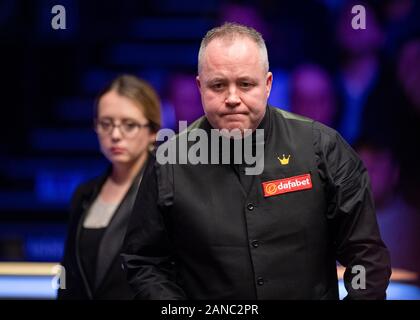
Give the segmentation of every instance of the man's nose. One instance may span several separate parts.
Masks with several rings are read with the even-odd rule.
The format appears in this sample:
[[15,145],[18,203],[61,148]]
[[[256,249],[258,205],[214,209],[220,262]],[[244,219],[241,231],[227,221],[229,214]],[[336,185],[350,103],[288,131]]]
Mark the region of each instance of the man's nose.
[[236,87],[232,86],[231,86],[228,91],[228,93],[227,97],[225,101],[227,106],[232,107],[234,107],[240,104],[241,102],[239,95],[238,95]]

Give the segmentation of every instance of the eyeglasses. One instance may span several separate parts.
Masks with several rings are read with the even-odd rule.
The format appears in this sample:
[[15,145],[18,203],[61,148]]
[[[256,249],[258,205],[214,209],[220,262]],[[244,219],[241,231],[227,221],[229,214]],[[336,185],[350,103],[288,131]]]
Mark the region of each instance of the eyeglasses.
[[134,137],[141,128],[146,127],[150,127],[150,124],[140,124],[132,120],[122,120],[120,124],[115,124],[112,120],[108,119],[104,119],[95,121],[95,128],[97,133],[101,135],[109,135],[113,133],[114,128],[118,128],[123,137],[128,138]]

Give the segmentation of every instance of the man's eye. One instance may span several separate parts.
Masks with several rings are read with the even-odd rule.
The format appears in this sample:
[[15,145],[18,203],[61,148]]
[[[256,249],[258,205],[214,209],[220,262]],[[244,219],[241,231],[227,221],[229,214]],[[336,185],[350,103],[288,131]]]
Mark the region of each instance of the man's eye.
[[211,84],[211,88],[215,90],[220,90],[224,88],[222,87],[224,87],[222,83],[216,83],[212,85]]
[[242,82],[241,85],[242,88],[250,88],[252,85],[252,83],[246,82]]

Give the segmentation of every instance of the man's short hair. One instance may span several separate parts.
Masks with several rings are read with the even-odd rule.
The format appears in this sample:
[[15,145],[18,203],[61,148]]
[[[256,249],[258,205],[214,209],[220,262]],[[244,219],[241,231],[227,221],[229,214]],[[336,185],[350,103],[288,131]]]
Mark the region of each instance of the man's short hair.
[[198,73],[200,73],[202,61],[205,49],[212,40],[219,39],[224,39],[232,41],[240,37],[246,37],[250,39],[255,42],[260,49],[262,61],[266,72],[268,72],[269,68],[268,56],[266,47],[265,42],[261,34],[253,28],[238,23],[226,22],[222,26],[216,27],[208,31],[202,40],[201,43],[198,56]]

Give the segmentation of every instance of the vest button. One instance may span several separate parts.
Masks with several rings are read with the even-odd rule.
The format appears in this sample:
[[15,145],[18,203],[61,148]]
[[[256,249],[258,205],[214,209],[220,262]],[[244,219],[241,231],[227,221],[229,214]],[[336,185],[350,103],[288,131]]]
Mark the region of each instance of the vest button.
[[259,246],[259,241],[257,240],[253,240],[251,243],[254,248],[258,248]]
[[258,277],[257,282],[258,285],[260,286],[264,285],[264,279],[262,277]]
[[247,208],[249,211],[253,211],[254,209],[254,204],[250,203],[247,204]]

